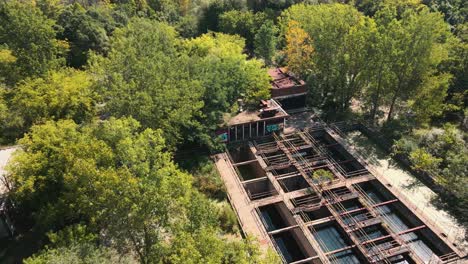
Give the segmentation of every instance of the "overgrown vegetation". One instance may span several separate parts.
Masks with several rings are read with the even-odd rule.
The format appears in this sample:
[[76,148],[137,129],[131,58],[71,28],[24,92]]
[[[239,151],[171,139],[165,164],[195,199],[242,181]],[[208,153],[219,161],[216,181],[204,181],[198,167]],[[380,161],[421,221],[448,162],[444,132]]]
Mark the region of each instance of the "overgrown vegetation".
[[334,177],[332,173],[330,171],[322,169],[317,169],[319,170],[314,171],[312,177],[315,181],[316,181],[321,185],[325,184],[323,183],[328,183],[332,181]]
[[404,137],[395,143],[395,153],[403,153],[409,156],[414,169],[426,172],[439,184],[445,187],[452,194],[454,199],[451,203],[458,206],[452,206],[450,211],[454,212],[464,223],[468,222],[467,214],[468,212],[468,191],[466,187],[468,183],[468,167],[466,166],[468,163],[468,135],[465,131],[460,131],[457,127],[451,124],[445,124],[442,128],[420,129],[416,130],[410,135]]

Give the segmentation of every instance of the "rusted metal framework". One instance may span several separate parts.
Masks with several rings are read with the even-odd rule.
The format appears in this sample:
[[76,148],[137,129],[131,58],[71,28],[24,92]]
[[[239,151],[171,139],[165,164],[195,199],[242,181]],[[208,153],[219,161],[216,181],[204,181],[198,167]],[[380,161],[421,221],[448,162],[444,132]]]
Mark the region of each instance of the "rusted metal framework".
[[[399,200],[397,199],[378,204],[358,185],[348,185],[332,190],[323,187],[322,183],[312,179],[313,171],[319,168],[313,165],[313,161],[324,160],[327,166],[336,175],[341,175],[347,178],[370,174],[365,168],[346,173],[341,166],[342,162],[337,162],[313,137],[309,132],[305,131],[296,134],[283,136],[273,135],[278,146],[290,160],[291,164],[308,180],[316,196],[305,199],[295,201],[300,213],[317,208],[321,206],[326,206],[333,218],[350,237],[354,245],[341,250],[346,250],[355,246],[366,258],[369,263],[392,263],[392,257],[408,255],[417,263],[426,263],[414,253],[413,249],[401,236],[427,227],[426,225],[422,225],[398,232],[393,231],[398,224],[377,208]],[[356,218],[353,211],[347,211],[341,202],[356,198],[364,206],[359,210],[366,211]],[[455,253],[451,252],[438,257],[433,263],[448,263],[458,260],[459,256]],[[374,238],[366,231],[367,227],[379,225],[388,234]],[[312,158],[300,152],[309,148],[313,149],[315,153]],[[341,131],[337,126],[334,131]],[[340,252],[336,249],[333,253]],[[328,252],[328,256],[332,255]]]
[[[410,225],[404,225],[390,213],[390,208],[402,208],[411,212],[411,207],[401,201],[399,195],[386,190],[389,194],[385,199],[381,199],[366,186],[372,182],[385,189],[385,184],[360,158],[350,154],[338,140],[339,134],[334,132],[340,129],[321,125],[291,134],[280,134],[274,133],[269,137],[258,138],[250,141],[248,145],[256,159],[234,163],[235,170],[239,174],[237,166],[259,162],[266,174],[262,177],[248,180],[242,179],[240,186],[244,186],[253,214],[254,220],[273,246],[277,250],[285,263],[401,263],[461,263],[460,256],[450,245],[445,245],[443,240],[426,220],[419,217]],[[412,240],[416,233],[426,232],[439,241],[437,255],[432,251],[427,253],[422,251],[426,250]],[[330,225],[339,238],[335,244],[322,235]],[[333,175],[333,179],[314,178],[314,172],[320,169],[328,170]],[[291,247],[291,243],[298,248],[296,254]],[[343,256],[349,255],[354,257],[343,260]]]
[[[315,193],[321,195],[320,204],[325,205],[332,214],[334,218],[345,231],[349,234],[351,239],[356,246],[367,259],[371,263],[383,262],[391,264],[390,257],[403,254],[408,253],[408,248],[391,230],[387,229],[391,235],[381,238],[373,239],[366,233],[365,228],[370,223],[376,224],[380,222],[378,214],[374,212],[373,207],[365,207],[369,212],[367,220],[357,219],[351,214],[347,213],[345,208],[341,202],[347,200],[351,197],[355,198],[360,196],[357,192],[352,192],[345,188],[346,192],[336,192],[322,188],[321,183],[312,181],[311,172],[314,171],[313,166],[304,156],[300,154],[300,150],[291,140],[282,138],[275,134],[274,137],[280,149],[290,158],[291,162],[301,173],[304,177],[310,181],[310,185]],[[379,245],[375,242],[391,237],[390,241]],[[316,156],[325,156],[325,153],[317,153]]]

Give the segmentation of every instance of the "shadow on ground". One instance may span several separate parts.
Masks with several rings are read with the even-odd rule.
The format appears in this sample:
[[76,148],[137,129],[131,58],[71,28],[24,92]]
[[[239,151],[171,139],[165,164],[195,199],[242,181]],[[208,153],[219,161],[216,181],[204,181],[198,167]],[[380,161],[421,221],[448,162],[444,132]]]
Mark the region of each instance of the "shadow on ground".
[[5,264],[12,264],[23,263],[23,259],[30,257],[34,253],[40,250],[42,247],[45,237],[39,235],[32,232],[28,232],[23,234],[19,235],[14,238],[4,239],[0,240],[0,263]]

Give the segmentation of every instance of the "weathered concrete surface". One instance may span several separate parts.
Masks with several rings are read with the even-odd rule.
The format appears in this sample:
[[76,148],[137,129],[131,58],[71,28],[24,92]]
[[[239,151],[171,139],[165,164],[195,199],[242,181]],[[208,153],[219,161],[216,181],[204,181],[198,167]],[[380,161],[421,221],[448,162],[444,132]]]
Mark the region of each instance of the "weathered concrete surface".
[[[14,151],[15,151],[19,148],[15,146],[14,146],[12,147],[11,147],[0,149],[0,179],[2,178],[5,172],[5,167],[10,159]],[[5,186],[3,185],[3,181],[0,180],[0,194],[3,194],[6,190],[5,191]]]
[[250,235],[257,238],[260,244],[260,248],[266,252],[270,245],[270,241],[268,235],[259,221],[260,221],[256,215],[254,205],[249,203],[246,193],[234,169],[228,160],[228,157],[224,154],[219,154],[215,156],[215,163],[221,177],[224,182],[230,202],[236,212],[240,224],[242,229],[246,235]]

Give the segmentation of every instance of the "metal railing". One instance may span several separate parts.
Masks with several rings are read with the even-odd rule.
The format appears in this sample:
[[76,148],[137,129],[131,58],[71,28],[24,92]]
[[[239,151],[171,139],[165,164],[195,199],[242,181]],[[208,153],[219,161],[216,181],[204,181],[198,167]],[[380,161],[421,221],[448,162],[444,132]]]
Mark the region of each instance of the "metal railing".
[[371,208],[372,208],[373,213],[374,213],[383,218],[389,227],[391,232],[390,234],[403,245],[406,245],[414,257],[418,258],[421,263],[422,262],[424,262],[420,259],[419,259],[419,255],[415,252],[412,246],[407,244],[404,238],[403,238],[397,233],[396,233],[398,229],[398,223],[394,223],[396,222],[386,214],[384,213],[383,213],[379,210],[374,209],[377,202],[374,201],[359,185],[355,185],[354,188],[360,195],[362,199],[360,200],[367,204]]

